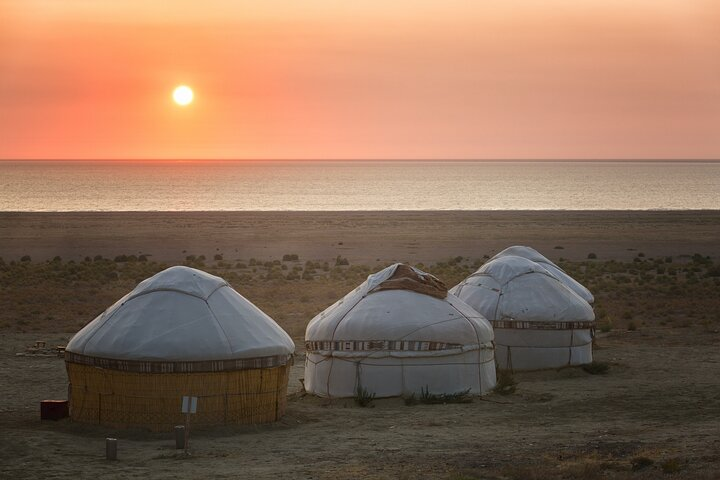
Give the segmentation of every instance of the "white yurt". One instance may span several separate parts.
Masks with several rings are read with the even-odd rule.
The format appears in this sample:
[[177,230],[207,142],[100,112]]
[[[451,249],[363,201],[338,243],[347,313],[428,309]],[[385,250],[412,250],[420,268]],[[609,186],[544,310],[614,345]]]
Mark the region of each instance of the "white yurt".
[[163,271],[145,280],[77,333],[66,346],[65,358],[69,381],[70,416],[74,420],[120,428],[133,427],[167,430],[184,422],[181,408],[182,396],[198,396],[197,412],[192,419],[193,424],[208,425],[231,423],[262,423],[277,420],[284,413],[289,370],[294,350],[294,342],[272,319],[238,293],[223,279],[192,268],[177,266]]
[[432,394],[451,394],[468,391],[473,394],[484,394],[496,385],[492,327],[480,314],[448,292],[446,287],[434,276],[403,264],[395,264],[369,276],[365,282],[314,318],[308,325],[305,338],[307,351],[304,382],[306,391],[324,397],[353,397],[360,388],[379,397],[420,394],[423,390]]
[[497,258],[505,256],[519,256],[530,260],[539,264],[559,280],[585,300],[591,304],[594,302],[594,297],[590,291],[584,286],[569,275],[557,265],[531,247],[523,246],[511,246],[495,255],[491,260]]
[[476,272],[449,291],[454,294],[485,316],[494,327],[497,363],[499,368],[518,370],[540,369],[585,364],[592,361],[592,342],[595,324],[593,310],[589,303],[575,293],[539,264],[525,258],[516,256],[501,256],[487,262]]

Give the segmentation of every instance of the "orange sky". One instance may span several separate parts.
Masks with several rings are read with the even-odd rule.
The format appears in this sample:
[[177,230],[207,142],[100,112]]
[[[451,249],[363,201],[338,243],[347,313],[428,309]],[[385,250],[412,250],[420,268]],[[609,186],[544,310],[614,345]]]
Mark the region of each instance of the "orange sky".
[[[495,2],[398,0],[390,1],[339,2],[335,0],[187,1],[0,0],[0,158],[523,158],[720,158],[720,2],[691,0],[506,0]],[[197,100],[185,109],[171,103],[172,87],[183,82],[193,87]]]

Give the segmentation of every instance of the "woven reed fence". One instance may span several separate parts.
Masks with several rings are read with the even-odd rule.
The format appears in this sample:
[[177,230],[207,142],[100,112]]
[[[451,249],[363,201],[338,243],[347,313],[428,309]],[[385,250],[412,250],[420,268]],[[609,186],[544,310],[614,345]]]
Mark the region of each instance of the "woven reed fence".
[[173,373],[141,373],[99,368],[95,366],[66,362],[67,371],[70,383],[70,416],[74,421],[102,425],[115,428],[145,428],[155,431],[167,431],[184,422],[184,416],[181,412],[181,400],[183,395],[198,396],[197,413],[191,417],[193,425],[205,426],[227,424],[257,424],[277,421],[284,413],[287,402],[287,389],[290,364],[273,367],[213,372]]

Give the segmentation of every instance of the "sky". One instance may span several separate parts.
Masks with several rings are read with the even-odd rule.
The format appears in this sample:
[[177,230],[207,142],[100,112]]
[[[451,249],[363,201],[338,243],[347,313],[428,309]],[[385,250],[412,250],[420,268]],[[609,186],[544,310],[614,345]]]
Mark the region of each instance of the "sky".
[[[720,159],[720,1],[689,0],[506,0],[495,2],[409,0],[348,2],[332,0],[219,0],[156,2],[145,0],[0,0],[0,159],[690,159]],[[172,102],[172,90],[179,84],[189,85],[196,95],[193,103],[183,108]]]

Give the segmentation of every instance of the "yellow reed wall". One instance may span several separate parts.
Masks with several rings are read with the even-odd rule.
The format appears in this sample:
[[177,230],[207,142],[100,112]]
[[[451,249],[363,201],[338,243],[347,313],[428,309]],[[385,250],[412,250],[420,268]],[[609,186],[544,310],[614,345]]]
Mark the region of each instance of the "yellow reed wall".
[[181,400],[183,395],[199,396],[197,413],[190,418],[193,425],[245,424],[269,423],[278,419],[284,414],[286,406],[289,365],[264,369],[255,369],[200,373],[137,373],[106,369],[74,363],[65,362],[70,382],[70,416],[73,420],[116,428],[140,427],[156,431],[169,431],[176,425],[184,424],[184,416],[181,412]]

